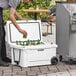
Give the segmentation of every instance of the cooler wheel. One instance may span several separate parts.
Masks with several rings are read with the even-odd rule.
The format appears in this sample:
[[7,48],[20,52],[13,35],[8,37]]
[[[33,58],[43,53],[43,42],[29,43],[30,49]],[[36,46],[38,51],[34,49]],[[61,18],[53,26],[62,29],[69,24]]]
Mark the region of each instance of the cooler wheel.
[[59,62],[58,61],[57,57],[53,57],[51,60],[51,64],[54,65],[55,65]]

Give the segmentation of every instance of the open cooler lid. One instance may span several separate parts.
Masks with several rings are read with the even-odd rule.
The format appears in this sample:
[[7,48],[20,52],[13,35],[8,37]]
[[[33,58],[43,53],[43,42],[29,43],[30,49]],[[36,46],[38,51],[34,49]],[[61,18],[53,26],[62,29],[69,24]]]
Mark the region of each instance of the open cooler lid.
[[18,25],[24,30],[26,30],[28,35],[27,34],[27,38],[23,38],[23,36],[16,28],[12,23],[11,21],[7,21],[6,28],[7,37],[8,43],[15,44],[17,40],[18,41],[25,41],[26,42],[28,40],[33,41],[37,41],[38,40],[42,41],[42,37],[41,26],[41,21],[39,20],[31,20],[25,21],[21,20],[23,21],[17,21]]

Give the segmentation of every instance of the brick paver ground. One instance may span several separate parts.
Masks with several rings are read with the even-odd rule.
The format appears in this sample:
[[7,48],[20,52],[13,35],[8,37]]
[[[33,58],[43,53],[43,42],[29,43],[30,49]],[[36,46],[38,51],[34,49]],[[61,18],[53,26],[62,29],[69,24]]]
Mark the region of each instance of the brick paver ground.
[[0,66],[0,76],[76,76],[76,65],[65,64],[65,63],[60,62],[56,65],[49,65],[41,66],[29,67],[21,68],[23,67],[15,66],[10,64],[10,66],[6,67],[4,67]]

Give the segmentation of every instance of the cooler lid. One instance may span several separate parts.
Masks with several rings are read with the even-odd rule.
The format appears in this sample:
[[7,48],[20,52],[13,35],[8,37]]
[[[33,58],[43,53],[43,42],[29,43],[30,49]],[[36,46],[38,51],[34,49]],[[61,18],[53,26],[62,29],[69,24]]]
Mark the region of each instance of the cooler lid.
[[11,21],[7,21],[6,28],[7,36],[6,34],[8,42],[11,43],[16,43],[16,41],[25,41],[26,43],[27,40],[34,41],[40,40],[41,42],[42,38],[41,25],[41,21],[39,20],[31,20],[25,21],[21,20],[23,21],[17,21],[18,24],[22,29],[27,31],[27,38],[23,38],[23,36],[16,28],[12,23]]

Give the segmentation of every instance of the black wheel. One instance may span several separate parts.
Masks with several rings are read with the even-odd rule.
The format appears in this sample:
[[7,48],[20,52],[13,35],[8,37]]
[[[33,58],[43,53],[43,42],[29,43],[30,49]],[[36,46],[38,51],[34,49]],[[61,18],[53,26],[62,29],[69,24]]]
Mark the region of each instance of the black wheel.
[[63,58],[63,56],[61,54],[59,57],[59,61],[61,62]]
[[55,57],[54,56],[51,60],[51,63],[52,65],[56,65],[58,63],[58,59]]

